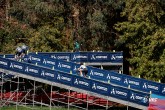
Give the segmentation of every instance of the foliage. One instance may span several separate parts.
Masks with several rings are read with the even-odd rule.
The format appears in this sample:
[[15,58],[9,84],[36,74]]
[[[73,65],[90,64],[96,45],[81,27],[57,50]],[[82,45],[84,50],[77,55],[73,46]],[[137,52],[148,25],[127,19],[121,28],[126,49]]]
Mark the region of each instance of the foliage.
[[164,21],[161,19],[165,14],[164,10],[161,8],[159,0],[128,0],[130,1],[126,1],[126,6],[123,12],[122,11],[122,16],[126,16],[127,20],[125,22],[121,22],[115,25],[116,30],[118,30],[121,34],[120,38],[119,38],[118,42],[122,42],[129,50],[130,58],[129,56],[128,60],[130,63],[132,69],[131,74],[134,75],[140,75],[144,78],[148,79],[157,80],[159,79],[163,81],[163,79],[165,76],[165,68],[163,60],[164,56],[165,40],[165,36]]
[[24,43],[30,47],[30,51],[50,52],[63,51],[72,51],[74,48],[74,42],[77,41],[81,44],[79,49],[82,51],[88,51],[97,50],[108,51],[117,50],[124,51],[124,53],[128,53],[125,58],[126,58],[130,65],[131,70],[130,71],[131,75],[140,75],[144,78],[149,79],[156,80],[165,78],[165,72],[164,61],[165,53],[164,49],[165,45],[165,4],[164,0],[95,0],[29,0],[0,0],[0,53],[14,53],[17,46]]

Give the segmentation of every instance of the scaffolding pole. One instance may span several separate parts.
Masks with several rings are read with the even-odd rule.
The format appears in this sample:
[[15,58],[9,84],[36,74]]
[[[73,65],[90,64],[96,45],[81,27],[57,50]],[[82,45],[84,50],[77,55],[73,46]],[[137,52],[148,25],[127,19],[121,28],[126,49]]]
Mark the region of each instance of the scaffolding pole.
[[18,110],[18,97],[19,85],[19,77],[18,75],[17,86],[17,95],[16,106],[16,110]]
[[33,96],[33,106],[34,108],[34,104],[35,92],[35,87],[36,83],[34,79],[34,83],[33,87],[34,85]]
[[69,91],[68,102],[68,110],[69,110],[70,106],[69,107],[70,97],[70,89],[68,89]]
[[51,87],[50,98],[50,110],[51,110],[52,97],[52,89],[53,87],[51,83]]

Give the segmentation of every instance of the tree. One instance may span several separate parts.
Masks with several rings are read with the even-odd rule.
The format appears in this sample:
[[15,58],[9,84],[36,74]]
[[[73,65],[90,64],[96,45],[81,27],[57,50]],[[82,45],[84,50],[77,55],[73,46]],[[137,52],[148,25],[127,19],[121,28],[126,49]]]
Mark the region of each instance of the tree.
[[130,73],[135,76],[140,75],[144,78],[149,79],[156,80],[161,79],[162,81],[165,76],[165,69],[164,63],[165,63],[162,59],[164,58],[165,37],[164,20],[161,18],[165,16],[165,12],[161,5],[161,4],[160,0],[126,0],[126,6],[124,10],[121,14],[125,17],[127,18],[127,20],[123,22],[121,22],[115,25],[116,30],[121,34],[119,39],[118,40],[119,44],[125,45],[129,50],[130,58],[128,58],[128,60],[132,69],[131,69]]

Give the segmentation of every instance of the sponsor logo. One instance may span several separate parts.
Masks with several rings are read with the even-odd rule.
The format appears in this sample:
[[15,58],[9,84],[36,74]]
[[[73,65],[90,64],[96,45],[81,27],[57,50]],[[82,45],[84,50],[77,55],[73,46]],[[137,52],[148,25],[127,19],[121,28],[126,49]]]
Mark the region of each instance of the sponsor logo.
[[66,76],[61,76],[61,79],[67,81],[71,81],[71,78],[65,77]]
[[80,58],[87,59],[87,56],[77,55],[78,56],[74,55],[73,58],[73,60],[80,59]]
[[76,77],[76,81],[75,79],[74,84],[78,84],[78,81]]
[[111,76],[111,79],[119,81],[121,81],[121,78],[115,76]]
[[74,66],[74,70],[77,70],[77,68],[78,67]]
[[150,85],[146,83],[144,83],[143,86],[143,88],[148,89],[152,89],[158,91],[159,87],[152,85]]
[[107,59],[109,57],[105,56],[96,56],[97,59]]
[[151,89],[158,90],[159,88],[157,86],[151,85],[148,84],[148,88]]
[[41,76],[45,76],[45,72],[43,70],[41,73]]
[[147,84],[145,82],[143,85],[143,88],[147,89]]
[[97,72],[93,72],[91,69],[90,75],[94,75],[103,77],[105,75],[103,73]]
[[163,87],[162,92],[163,93],[165,93],[165,87]]
[[111,60],[115,60],[116,59],[114,55],[112,55]]
[[94,55],[92,55],[91,58],[93,60],[95,60],[96,59]]
[[58,74],[57,79],[60,80],[61,78],[60,74]]
[[29,68],[27,66],[25,69],[25,72],[29,72]]
[[111,94],[116,95],[128,96],[127,95],[127,93],[122,91],[116,90],[114,89],[116,88],[112,88],[111,93]]
[[71,81],[71,78],[69,78],[64,76],[60,76],[60,74],[58,74],[57,77],[58,80]]
[[61,68],[66,68],[71,69],[71,66],[69,65],[59,63],[58,66],[59,68],[63,67]]
[[93,82],[92,89],[96,89],[96,84],[94,83]]
[[93,75],[93,71],[91,69],[90,74],[91,75]]
[[143,99],[143,103],[147,103],[148,102],[148,98],[144,97]]
[[60,62],[58,65],[59,69],[60,68],[62,67]]
[[97,89],[105,91],[107,91],[107,88],[102,86],[99,86],[94,83],[93,82],[92,89],[96,89],[95,90]]
[[128,84],[128,79],[126,77],[124,80],[124,83]]
[[148,102],[148,98],[146,97],[135,95],[133,92],[130,97],[130,99],[135,100],[140,100],[144,103],[147,103]]
[[111,56],[111,60],[122,59],[123,59],[123,56],[119,56],[113,55]]
[[105,91],[107,91],[107,88],[102,86],[97,86],[96,85],[97,89]]
[[43,63],[46,64],[46,59],[43,59]]
[[43,62],[44,64],[48,64],[55,65],[55,62],[44,59]]
[[40,58],[32,57],[31,56],[31,60],[40,61],[42,60]]
[[0,64],[5,65],[7,65],[7,62],[1,61],[0,60]]
[[58,56],[57,59],[69,59],[69,56]]
[[13,63],[11,63],[10,66],[10,68],[13,68]]
[[79,84],[87,86],[89,86],[89,83],[82,81],[81,81],[76,78],[76,81],[75,79],[74,84],[78,84],[77,85]]
[[130,97],[130,99],[134,99],[133,100],[135,99],[135,95],[132,93]]
[[115,89],[114,88],[110,91],[112,92],[110,93],[115,95],[116,93],[115,94]]
[[110,75],[108,73],[107,78],[108,79],[110,79]]
[[11,68],[23,69],[23,67],[22,66],[11,63],[10,65],[10,69]]
[[28,65],[25,69],[25,72],[29,72],[38,73],[38,70],[31,68],[28,67]]
[[126,84],[130,84],[138,86],[139,84],[140,83],[126,78],[124,80],[125,85]]
[[55,55],[51,55],[51,59],[52,58],[56,59],[56,56]]
[[42,71],[41,74],[43,76],[55,77],[54,76],[54,74],[47,72]]

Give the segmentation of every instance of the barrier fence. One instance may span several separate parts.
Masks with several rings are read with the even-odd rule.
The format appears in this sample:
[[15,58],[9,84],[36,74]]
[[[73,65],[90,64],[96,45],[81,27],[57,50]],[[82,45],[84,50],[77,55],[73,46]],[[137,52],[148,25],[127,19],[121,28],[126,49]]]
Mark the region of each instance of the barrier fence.
[[[122,86],[127,87],[129,86],[130,88],[135,89],[140,91],[149,92],[147,93],[151,92],[155,94],[164,95],[165,95],[165,84],[155,82],[147,80],[140,78],[133,77],[128,75],[122,74],[101,69],[89,66],[87,66],[88,70],[88,78],[89,76],[92,80],[93,79],[97,80],[114,84]],[[37,63],[40,65],[42,65],[50,68],[54,68],[57,70],[58,70],[69,73],[71,72],[73,74],[77,74],[77,68],[81,65],[75,63],[62,60],[54,59],[41,55],[31,54],[29,59],[31,63]]]
[[[125,87],[130,87],[130,88],[145,92],[151,92],[155,94],[161,95],[165,95],[165,84],[155,82],[147,80],[140,78],[133,77],[128,75],[116,73],[117,72],[112,72],[105,70],[88,66],[88,78],[89,76],[92,80],[93,79],[114,84]],[[48,53],[46,54],[42,53],[44,54],[30,54],[29,56],[25,57],[25,60],[35,64],[37,63],[38,65],[45,66],[49,68],[53,68],[56,70],[57,70],[77,75],[77,69],[80,65],[73,62],[66,61],[62,58],[67,58],[69,57],[64,57],[63,53],[58,53],[59,57],[58,60],[56,55],[56,59],[52,58],[49,57],[52,55],[54,55],[54,53],[53,53],[49,55]],[[6,58],[13,58],[13,55],[6,55]],[[59,60],[59,58],[61,59],[63,60]],[[59,56],[62,55],[62,57]],[[67,52],[66,54],[68,54]],[[2,55],[1,56],[2,58]]]
[[123,63],[123,52],[62,52],[54,53],[46,52],[48,53],[44,52],[38,52],[37,54],[46,56],[56,59],[62,60],[66,60],[74,62],[104,62],[119,63]]
[[[12,60],[0,57],[0,68],[6,70],[8,70],[19,73],[34,77],[58,83],[64,84],[69,86],[78,88],[96,93],[101,95],[113,97],[119,99],[141,105],[148,107],[149,103],[150,94],[133,90],[129,88],[125,88],[118,86],[114,86],[114,85],[98,81],[95,80],[82,77],[72,74],[71,74],[67,72],[63,72],[46,68],[44,67],[33,65],[23,62],[19,62]],[[59,66],[59,61],[58,60],[57,65],[58,63],[57,67],[60,68],[63,66]],[[68,69],[70,68],[68,64],[67,68]],[[39,62],[39,59],[36,60]],[[41,59],[40,61],[42,61]],[[62,63],[61,65],[63,65]]]

